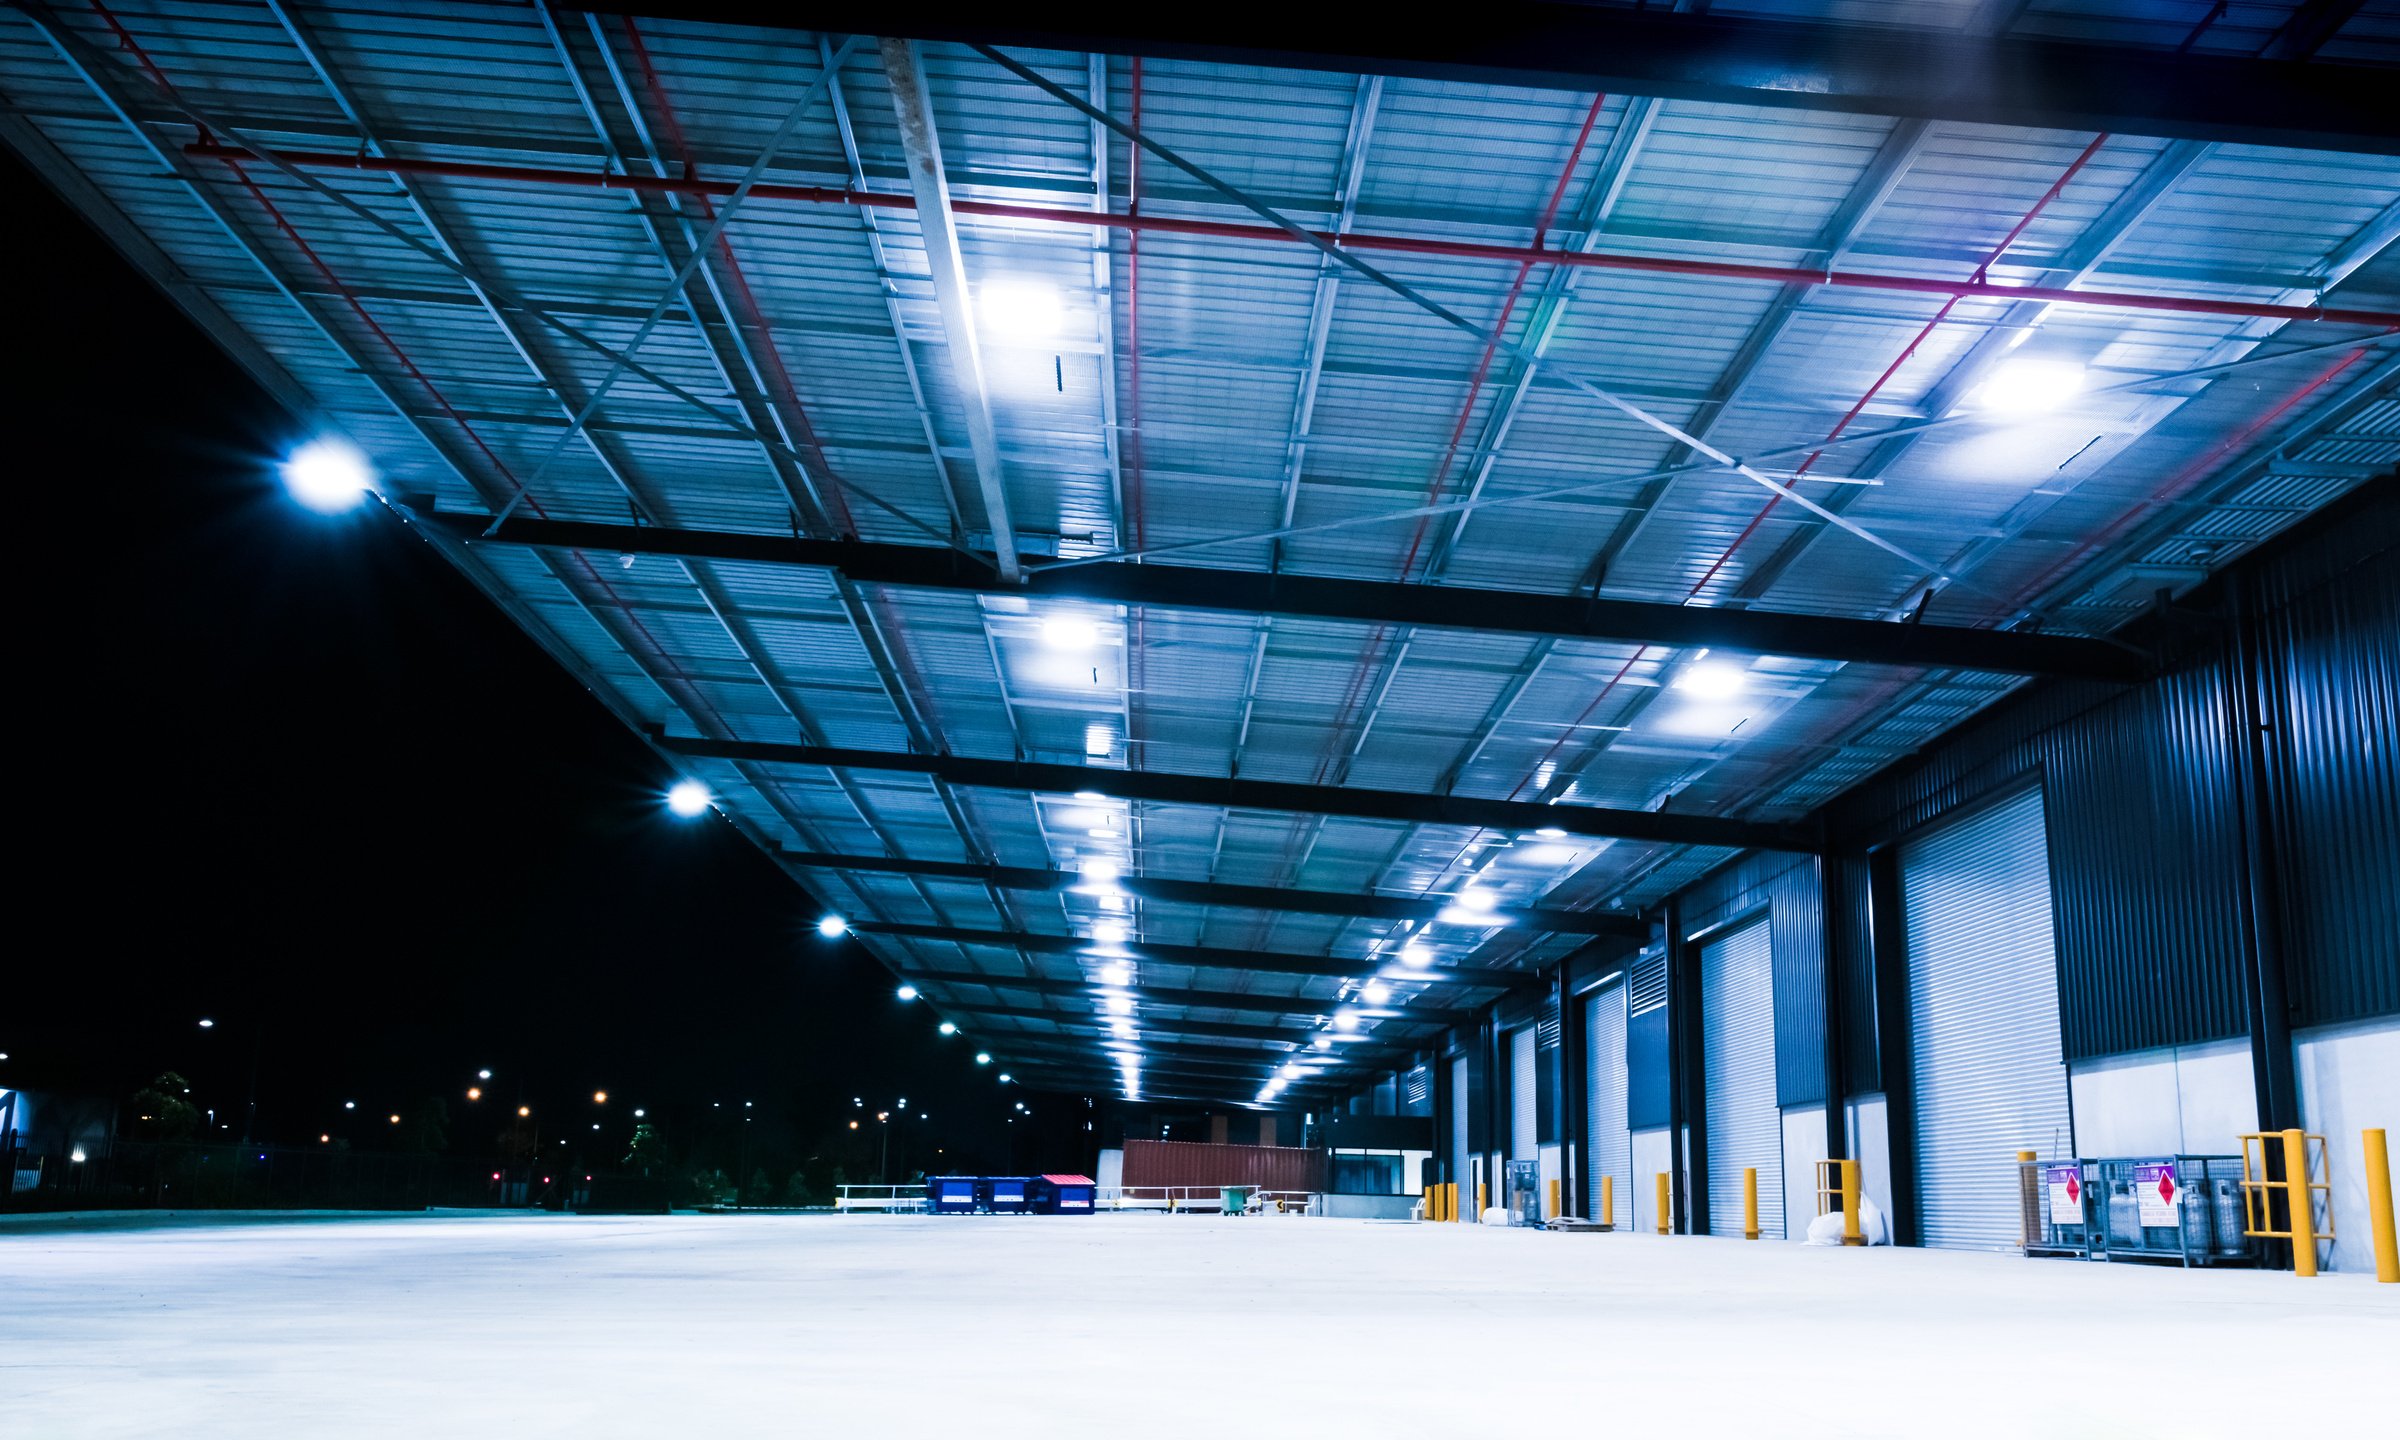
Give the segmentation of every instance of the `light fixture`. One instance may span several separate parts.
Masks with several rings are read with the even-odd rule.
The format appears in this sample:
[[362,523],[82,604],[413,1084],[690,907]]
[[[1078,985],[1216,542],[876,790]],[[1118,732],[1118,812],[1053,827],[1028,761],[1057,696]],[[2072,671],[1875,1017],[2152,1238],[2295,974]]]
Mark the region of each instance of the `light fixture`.
[[1343,1010],[1334,1015],[1332,1023],[1336,1029],[1345,1032],[1355,1031],[1359,1025],[1359,1018],[1355,1011]]
[[1128,929],[1123,923],[1112,921],[1105,921],[1093,926],[1093,939],[1101,944],[1118,945],[1125,943],[1129,935]]
[[1101,724],[1094,724],[1087,727],[1085,739],[1085,752],[1088,757],[1104,757],[1110,754],[1113,744],[1113,735],[1108,726]]
[[1477,886],[1469,886],[1461,889],[1455,897],[1456,905],[1471,911],[1481,912],[1491,910],[1496,898],[1490,890]]
[[2071,361],[2020,355],[2001,362],[1973,393],[1971,402],[1983,410],[2008,414],[2032,414],[2058,409],[2082,389],[2087,375],[2083,366]]
[[466,1090],[466,1098],[472,1101],[479,1101],[482,1097],[482,1090],[478,1087],[471,1087]]
[[1124,986],[1130,983],[1131,975],[1130,968],[1120,963],[1113,963],[1103,968],[1101,975],[1102,983],[1113,986]]
[[487,1068],[478,1070],[478,1080],[489,1081],[492,1077],[492,1071]]
[[979,1065],[987,1065],[991,1063],[992,1057],[989,1052],[978,1052],[975,1057],[975,1063]]
[[667,792],[666,802],[670,810],[679,817],[690,818],[706,813],[711,806],[711,796],[707,788],[696,780],[684,779],[675,783]]
[[1057,292],[1047,285],[1031,280],[1014,279],[989,282],[980,288],[978,307],[985,328],[994,344],[1031,344],[1055,336],[1063,324],[1063,311]]
[[1105,801],[1110,798],[1097,792],[1087,790],[1074,792],[1072,799],[1089,803]]
[[1121,994],[1111,994],[1106,1001],[1107,1010],[1116,1015],[1130,1015],[1133,1010],[1133,1004],[1130,998]]
[[198,1027],[204,1029],[209,1029],[214,1027],[215,1023],[213,1019],[209,1018],[203,1018],[198,1021]]
[[303,444],[282,463],[281,476],[290,494],[304,506],[320,513],[338,513],[356,506],[373,488],[375,473],[363,453],[345,440],[323,437]]
[[1111,1033],[1119,1039],[1131,1040],[1135,1035],[1134,1027],[1127,1021],[1121,1019],[1111,1023]]
[[1741,667],[1724,661],[1705,661],[1688,666],[1674,682],[1676,688],[1701,699],[1714,700],[1729,698],[1742,692],[1747,683],[1747,672]]
[[842,937],[849,929],[845,919],[837,914],[829,914],[818,920],[816,928],[820,936],[830,939]]
[[944,1021],[939,1026],[939,1033],[945,1036],[954,1035],[957,1031],[957,1027],[954,1022]]
[[1100,642],[1099,627],[1089,618],[1078,614],[1063,613],[1046,617],[1041,624],[1041,638],[1049,648],[1072,652],[1090,650]]
[[1569,832],[1561,828],[1552,826],[1538,828],[1535,833],[1538,838],[1549,840],[1557,840],[1564,839]]
[[899,999],[903,1001],[911,1001],[918,998],[919,990],[912,984],[901,984],[896,992]]
[[1007,1072],[1001,1072],[997,1077],[998,1083],[1005,1084],[1013,1083],[1013,1076]]
[[1431,966],[1434,957],[1429,949],[1421,943],[1412,940],[1403,945],[1400,951],[1400,957],[1405,965],[1414,968],[1425,968]]
[[1122,872],[1120,866],[1113,860],[1098,857],[1084,860],[1080,868],[1085,880],[1095,885],[1104,886],[1113,884]]
[[1369,981],[1362,989],[1361,994],[1370,1004],[1381,1005],[1388,1001],[1391,995],[1390,986],[1380,981]]
[[1312,1047],[1318,1051],[1329,1049],[1332,1042],[1329,1036],[1319,1035],[1312,1040]]
[[355,1101],[344,1101],[344,1110],[353,1111],[357,1108]]
[[1542,866],[1558,866],[1572,863],[1580,853],[1572,846],[1553,844],[1542,844],[1528,848],[1523,857],[1527,863]]
[[593,1102],[596,1104],[605,1104],[608,1099],[608,1093],[604,1090],[596,1090],[593,1095]]
[[517,1113],[520,1118],[525,1118],[530,1116],[530,1107],[521,1105],[518,1109]]
[[389,1116],[389,1124],[398,1125],[401,1121],[401,1116],[395,1113]]
[[646,1117],[646,1109],[642,1108],[635,1108],[632,1113],[634,1117],[638,1119]]

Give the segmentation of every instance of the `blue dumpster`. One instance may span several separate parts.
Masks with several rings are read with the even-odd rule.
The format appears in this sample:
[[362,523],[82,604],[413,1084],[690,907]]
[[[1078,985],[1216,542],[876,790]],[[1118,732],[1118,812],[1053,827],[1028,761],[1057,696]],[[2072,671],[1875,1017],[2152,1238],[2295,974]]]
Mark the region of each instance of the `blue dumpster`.
[[1027,1177],[990,1177],[985,1180],[984,1206],[987,1210],[996,1214],[1027,1214],[1029,1181]]
[[1073,1174],[1044,1174],[1029,1181],[1029,1205],[1035,1214],[1091,1214],[1095,1208],[1096,1185],[1089,1177]]
[[972,1214],[977,1208],[978,1180],[974,1177],[945,1176],[927,1178],[927,1204],[930,1211],[937,1214]]

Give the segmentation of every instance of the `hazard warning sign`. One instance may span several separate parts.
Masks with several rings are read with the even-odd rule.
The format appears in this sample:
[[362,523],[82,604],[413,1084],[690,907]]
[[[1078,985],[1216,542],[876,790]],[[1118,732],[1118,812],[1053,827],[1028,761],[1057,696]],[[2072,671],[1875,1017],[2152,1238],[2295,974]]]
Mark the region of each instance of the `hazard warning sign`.
[[2045,1167],[2044,1172],[2051,1223],[2055,1225],[2080,1225],[2084,1223],[2082,1179],[2079,1165],[2068,1164]]
[[2134,1188],[2140,1223],[2144,1228],[2180,1226],[2182,1192],[2172,1163],[2136,1164]]

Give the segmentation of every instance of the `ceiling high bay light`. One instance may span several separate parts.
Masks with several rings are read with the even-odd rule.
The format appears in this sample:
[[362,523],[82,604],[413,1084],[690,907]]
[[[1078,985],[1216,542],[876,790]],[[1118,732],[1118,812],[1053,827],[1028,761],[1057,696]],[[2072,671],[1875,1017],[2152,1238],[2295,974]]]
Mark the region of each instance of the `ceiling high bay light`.
[[301,445],[281,464],[281,477],[292,496],[309,509],[328,514],[343,512],[356,506],[374,488],[375,472],[363,453],[347,441],[336,438],[320,438]]

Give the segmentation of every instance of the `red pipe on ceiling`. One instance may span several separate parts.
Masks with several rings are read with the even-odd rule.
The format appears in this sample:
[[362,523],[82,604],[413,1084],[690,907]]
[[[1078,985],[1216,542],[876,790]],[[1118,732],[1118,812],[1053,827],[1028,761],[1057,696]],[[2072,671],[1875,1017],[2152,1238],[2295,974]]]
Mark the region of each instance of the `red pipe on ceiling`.
[[[1996,284],[1979,278],[1955,279],[1563,250],[1351,231],[1346,233],[1317,232],[1322,240],[1355,249],[1523,264],[1546,264],[1719,279],[1982,298],[2005,302],[2040,301],[2115,309],[2296,321],[2327,321],[2400,331],[2400,312],[2276,304],[2198,297]],[[297,167],[594,189],[727,196],[738,187],[734,182],[638,176],[547,168],[385,157],[337,152],[275,151],[272,158]],[[1288,232],[1268,226],[1058,207],[955,199],[952,206],[960,214],[1077,226],[1291,244],[1302,243]],[[761,183],[750,188],[752,199],[915,209],[914,197],[829,187]],[[268,159],[248,148],[204,142],[187,145],[183,153],[196,158],[232,161]]]

